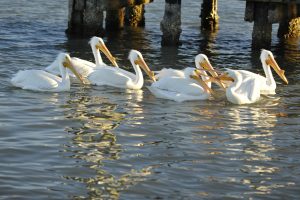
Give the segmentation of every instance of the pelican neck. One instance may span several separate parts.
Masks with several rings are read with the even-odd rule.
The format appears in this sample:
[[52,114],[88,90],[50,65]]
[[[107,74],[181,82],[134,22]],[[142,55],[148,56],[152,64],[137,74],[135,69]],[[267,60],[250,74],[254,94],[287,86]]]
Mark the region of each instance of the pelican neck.
[[267,85],[271,85],[276,84],[272,73],[271,68],[270,66],[266,64],[265,60],[261,59],[262,64],[263,68],[266,78],[266,83]]
[[133,81],[135,85],[143,84],[144,80],[143,79],[143,75],[139,65],[134,63],[134,62],[131,58],[130,61],[134,69],[135,73],[135,79]]
[[94,56],[96,66],[104,65],[103,64],[103,62],[99,49],[94,46],[96,45],[91,45],[93,54]]

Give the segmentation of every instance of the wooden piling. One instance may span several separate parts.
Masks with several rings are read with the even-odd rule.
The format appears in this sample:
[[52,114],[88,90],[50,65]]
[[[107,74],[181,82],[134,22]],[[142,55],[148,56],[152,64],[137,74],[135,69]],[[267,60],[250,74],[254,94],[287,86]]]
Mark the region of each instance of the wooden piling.
[[161,42],[162,46],[176,46],[180,44],[179,40],[181,32],[182,32],[181,25],[181,0],[165,0],[165,10],[163,18],[162,22],[161,20],[160,28],[162,32],[162,38]]
[[296,2],[290,2],[282,7],[282,13],[283,17],[280,21],[280,23],[278,31],[277,36],[281,38],[293,38],[300,37],[300,17],[298,17],[300,13],[300,6],[298,6]]
[[217,11],[217,0],[203,0],[203,2],[201,8],[201,15],[200,13],[201,21],[201,28],[202,30],[215,31],[217,28],[218,30],[218,25],[219,17]]
[[144,4],[152,2],[154,0],[69,0],[69,5],[68,28],[66,31],[68,34],[80,36],[87,36],[96,35],[104,33],[103,23],[104,19],[104,12],[106,12],[105,25],[105,29],[108,31],[118,31],[124,27],[125,13],[125,8],[127,13],[127,25],[134,26],[142,26],[145,24],[144,13]]
[[144,15],[145,11],[144,4],[140,4],[142,5],[138,5],[126,7],[125,16],[125,25],[135,27],[141,26],[145,26],[145,19]]
[[246,0],[245,20],[250,22],[254,21],[254,24],[252,36],[252,48],[265,48],[269,47],[271,43],[272,27],[272,23],[280,23],[277,35],[281,38],[300,37],[300,0]]
[[252,35],[252,48],[256,49],[257,48],[266,48],[270,47],[271,43],[272,35],[272,25],[273,24],[268,21],[268,3],[257,3],[255,4],[254,23]]
[[120,8],[122,9],[118,9],[108,10],[106,11],[105,26],[106,30],[109,31],[117,31],[123,28],[124,26],[125,8]]
[[100,33],[103,32],[103,13],[104,9],[101,3],[104,0],[69,0],[69,10],[68,25],[68,29],[65,31],[69,34],[82,36],[83,35],[95,35]]

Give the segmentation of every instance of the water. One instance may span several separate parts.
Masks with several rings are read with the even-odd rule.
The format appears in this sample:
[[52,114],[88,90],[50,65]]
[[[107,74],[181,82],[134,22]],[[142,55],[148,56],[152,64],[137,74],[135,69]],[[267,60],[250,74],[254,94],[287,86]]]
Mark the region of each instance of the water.
[[[74,83],[70,92],[60,93],[40,93],[21,90],[11,86],[9,80],[16,71],[22,69],[42,68],[48,65],[60,51],[69,52],[75,56],[92,60],[92,54],[86,39],[68,39],[64,33],[67,26],[67,1],[17,0],[0,0],[0,75],[1,79],[0,86],[0,199],[299,199],[300,151],[299,123],[300,99],[300,41],[281,41],[276,38],[276,30],[278,26],[274,25],[273,37],[271,50],[274,54],[280,66],[285,69],[290,85],[284,85],[277,76],[278,84],[277,95],[269,97],[264,97],[256,104],[241,106],[229,104],[221,93],[218,98],[202,101],[179,103],[154,98],[146,88],[140,91],[128,91],[107,87],[81,87],[78,83]],[[127,29],[118,34],[104,38],[108,47],[120,60],[121,65],[130,66],[126,57],[130,48],[134,48],[140,50],[149,66],[154,69],[165,67],[181,68],[193,65],[194,56],[201,52],[207,54],[215,68],[243,68],[259,73],[263,72],[258,58],[260,53],[251,50],[251,40],[252,24],[243,21],[245,1],[232,0],[230,4],[224,0],[219,0],[220,30],[215,34],[202,34],[199,30],[199,21],[200,3],[192,0],[183,1],[182,40],[183,45],[178,48],[161,48],[159,23],[163,15],[164,1],[158,0],[147,7],[145,29]]]

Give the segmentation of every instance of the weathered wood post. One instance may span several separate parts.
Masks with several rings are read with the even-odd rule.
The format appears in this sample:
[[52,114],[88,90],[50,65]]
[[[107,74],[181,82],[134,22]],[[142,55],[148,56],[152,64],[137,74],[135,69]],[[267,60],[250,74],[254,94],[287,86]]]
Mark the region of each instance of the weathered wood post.
[[219,17],[217,11],[217,0],[203,0],[203,2],[201,6],[201,15],[200,13],[201,21],[201,28],[202,30],[215,31],[217,28],[218,30],[218,25]]
[[278,31],[277,36],[281,38],[281,37],[286,38],[293,38],[300,37],[300,17],[298,17],[300,13],[300,5],[298,6],[297,7],[297,3],[293,1],[294,2],[290,2],[286,4],[288,5],[283,5],[282,8],[283,15],[283,19],[281,19]]
[[108,31],[117,31],[123,28],[124,27],[125,5],[127,3],[120,0],[104,0],[106,12],[105,25],[105,29]]
[[255,49],[263,48],[267,48],[271,45],[272,33],[272,22],[270,22],[269,17],[269,3],[263,2],[259,2],[247,1],[246,3],[245,20],[250,22],[254,21],[253,31],[252,34],[252,48]]
[[140,5],[130,6],[126,8],[125,15],[125,25],[126,25],[134,27],[141,26],[145,26],[145,19],[144,15],[145,11],[144,6],[145,8],[144,4],[142,4]]
[[106,11],[105,25],[105,29],[109,31],[118,31],[124,27],[125,13],[126,8],[127,17],[126,19],[128,23],[126,24],[133,26],[143,26],[145,22],[144,17],[144,4],[153,2],[153,0],[69,0],[69,10],[68,29],[65,31],[69,34],[84,36],[96,35],[100,33],[104,32],[103,24],[104,18],[104,11]]
[[162,40],[161,42],[162,46],[175,46],[180,44],[179,40],[181,32],[182,32],[181,25],[181,0],[165,0],[165,11],[164,16],[162,22],[161,20],[160,28],[163,34],[162,36]]
[[107,31],[116,31],[122,29],[124,26],[124,20],[125,12],[125,8],[121,8],[119,9],[110,9],[106,10],[105,27]]
[[140,26],[145,26],[145,16],[144,18],[145,10],[145,4],[153,2],[155,0],[125,0],[127,1],[127,5],[125,13],[125,25],[135,27]]
[[106,0],[106,21],[105,19],[106,25],[106,30],[115,31],[115,30],[119,30],[123,28],[126,23],[126,25],[135,26],[140,26],[144,25],[145,21],[144,16],[144,4],[149,3],[150,3],[154,0]]
[[265,48],[269,47],[271,43],[272,29],[272,23],[280,23],[280,24],[277,36],[286,38],[289,37],[300,37],[300,0],[246,0],[245,20],[250,22],[254,21],[254,24],[252,36],[252,48]]
[[104,9],[103,4],[103,0],[69,0],[69,10],[68,25],[68,29],[65,31],[69,34],[81,35],[93,35],[101,33],[103,30],[103,13]]
[[260,2],[255,4],[254,23],[252,35],[252,39],[253,39],[252,43],[252,47],[255,48],[262,48],[262,47],[266,48],[270,46],[271,45],[272,35],[272,25],[273,24],[268,21],[268,3],[267,3]]

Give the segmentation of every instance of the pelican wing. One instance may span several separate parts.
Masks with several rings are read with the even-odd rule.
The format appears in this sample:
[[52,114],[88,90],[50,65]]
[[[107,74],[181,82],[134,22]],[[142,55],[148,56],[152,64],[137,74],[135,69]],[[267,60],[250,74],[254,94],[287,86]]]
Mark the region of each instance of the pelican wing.
[[166,90],[155,87],[147,86],[147,87],[151,92],[154,95],[158,98],[166,99],[171,100],[178,102],[188,101],[199,100],[204,100],[208,98],[208,95],[192,95],[176,92]]
[[106,85],[123,88],[127,88],[127,85],[131,83],[132,81],[131,77],[130,77],[122,72],[122,70],[120,70],[120,68],[102,67],[104,68],[98,68],[89,75],[88,78],[91,83],[95,85]]
[[81,64],[86,66],[92,68],[96,67],[96,64],[92,62],[82,59],[76,57],[72,57],[72,62],[73,60],[80,63],[81,63]]
[[26,70],[22,71],[19,71],[11,80],[11,82],[14,86],[23,88],[24,89],[36,90],[41,91],[48,91],[58,87],[60,82],[61,82],[61,78],[49,73],[42,70]]
[[192,95],[198,95],[204,92],[203,88],[199,85],[195,83],[190,81],[190,79],[181,78],[177,77],[166,77],[162,79],[161,79],[158,81],[153,83],[151,86],[159,88],[165,90],[182,93]]
[[263,94],[275,94],[276,84],[272,86],[269,84],[272,84],[267,82],[267,78],[261,75],[257,74],[254,73],[246,70],[235,70],[238,71],[243,77],[243,79],[246,79],[248,77],[255,79],[261,84],[256,87],[260,88],[260,93]]
[[[71,61],[74,68],[82,77],[86,77],[95,70],[96,65],[94,63],[81,59],[74,57],[72,57]],[[75,77],[75,75],[70,71],[67,72],[73,76],[71,77]]]
[[235,104],[248,104],[253,103],[259,100],[260,96],[261,79],[257,77],[255,73],[253,76],[253,73],[242,70],[231,70],[227,69],[227,72],[233,77],[235,81],[227,88],[226,93],[227,99],[231,102]]
[[154,71],[155,75],[156,73],[155,77],[156,79],[160,79],[166,77],[180,77],[182,78],[187,77],[192,74],[192,73],[195,69],[196,68],[188,67],[182,70],[180,70],[169,68],[163,68],[162,70],[158,71]]
[[[96,66],[94,63],[78,58],[74,57],[72,57],[71,60],[73,66],[80,75],[81,73],[81,76],[86,77],[93,71]],[[59,67],[58,66],[59,64],[57,59],[55,59],[49,66],[45,68],[46,71],[52,74],[56,75],[60,75]],[[68,73],[71,77],[75,78],[75,76],[68,68]]]
[[45,68],[45,72],[46,71],[53,74],[57,75],[60,74],[59,69],[59,64],[57,59],[55,59],[52,63]]
[[155,75],[156,80],[157,79],[160,79],[166,77],[184,77],[184,72],[182,70],[178,70],[170,68],[163,68],[162,70],[158,71],[154,71]]
[[245,70],[234,70],[236,71],[244,78],[249,77],[259,79],[264,79],[266,78],[258,74]]
[[251,103],[257,102],[260,97],[260,80],[255,78],[246,78],[241,85],[241,89],[240,87],[241,92],[243,95],[245,99]]

